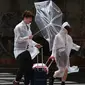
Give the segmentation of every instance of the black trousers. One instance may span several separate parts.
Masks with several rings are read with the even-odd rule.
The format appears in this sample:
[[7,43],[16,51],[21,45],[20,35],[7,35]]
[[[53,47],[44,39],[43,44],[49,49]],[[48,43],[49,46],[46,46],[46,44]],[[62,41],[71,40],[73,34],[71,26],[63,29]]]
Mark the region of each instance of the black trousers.
[[19,68],[17,72],[16,79],[16,81],[20,81],[23,75],[24,75],[24,84],[27,85],[29,84],[30,80],[31,80],[33,75],[32,76],[33,72],[32,70],[33,62],[34,61],[32,61],[30,53],[28,51],[24,51],[24,52],[20,54],[17,58],[17,60],[19,67],[18,65]]

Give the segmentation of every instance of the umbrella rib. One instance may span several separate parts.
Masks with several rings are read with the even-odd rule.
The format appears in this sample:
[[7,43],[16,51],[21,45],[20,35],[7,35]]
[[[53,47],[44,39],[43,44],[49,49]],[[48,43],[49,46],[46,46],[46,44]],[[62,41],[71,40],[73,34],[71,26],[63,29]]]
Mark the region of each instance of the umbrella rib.
[[43,28],[42,28],[37,32],[32,36],[34,36],[40,32],[41,31],[45,29],[47,29],[45,28],[49,26],[49,23],[48,25]]
[[61,28],[61,25],[59,25],[52,23],[54,25]]
[[62,12],[61,14],[54,17],[51,21],[51,22],[57,18],[61,17],[62,16]]
[[53,28],[57,35],[58,32],[56,31],[54,26],[52,25]]

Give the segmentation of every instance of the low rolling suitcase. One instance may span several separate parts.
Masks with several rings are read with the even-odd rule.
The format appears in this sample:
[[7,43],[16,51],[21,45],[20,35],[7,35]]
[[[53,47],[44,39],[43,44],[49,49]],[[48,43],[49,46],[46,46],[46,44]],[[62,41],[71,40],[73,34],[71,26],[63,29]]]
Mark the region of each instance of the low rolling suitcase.
[[[31,85],[47,85],[47,80],[48,68],[49,68],[51,64],[47,67],[46,64],[43,63],[43,48],[41,48],[41,51],[42,63],[38,63],[38,55],[37,58],[37,63],[33,65],[33,69],[34,73],[33,76],[34,74],[32,81],[31,80]],[[52,63],[52,62],[51,61],[51,63]]]
[[31,83],[31,85],[46,85],[47,83],[47,67],[43,62],[43,48],[41,48],[41,51],[42,63],[38,63],[38,55],[37,58],[37,63],[33,65],[33,72],[34,70],[33,74],[34,72],[33,77]]
[[32,80],[31,85],[46,85],[47,83],[47,76],[46,71],[45,71],[41,68],[37,68],[39,69],[35,68],[34,71],[34,75]]

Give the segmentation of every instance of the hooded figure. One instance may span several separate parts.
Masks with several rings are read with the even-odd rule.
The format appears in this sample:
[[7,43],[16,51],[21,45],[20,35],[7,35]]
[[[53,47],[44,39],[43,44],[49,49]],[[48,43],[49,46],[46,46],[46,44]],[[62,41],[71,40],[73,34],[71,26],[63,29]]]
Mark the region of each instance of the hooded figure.
[[64,22],[62,26],[62,29],[61,30],[55,37],[52,50],[52,55],[51,56],[55,57],[58,69],[57,72],[56,70],[53,76],[54,78],[59,77],[63,77],[65,72],[65,69],[68,69],[70,66],[69,56],[71,51],[71,49],[73,49],[77,51],[79,50],[80,46],[77,45],[73,43],[73,41],[70,35],[69,34],[69,33],[71,29],[71,28],[68,22]]

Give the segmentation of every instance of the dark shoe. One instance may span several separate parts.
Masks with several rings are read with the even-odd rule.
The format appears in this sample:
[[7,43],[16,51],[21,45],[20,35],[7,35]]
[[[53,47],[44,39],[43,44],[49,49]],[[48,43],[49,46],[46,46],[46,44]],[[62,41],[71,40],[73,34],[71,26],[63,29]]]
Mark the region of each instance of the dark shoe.
[[61,85],[65,85],[65,82],[61,82]]
[[19,85],[19,82],[18,82],[14,80],[13,83],[13,85]]

